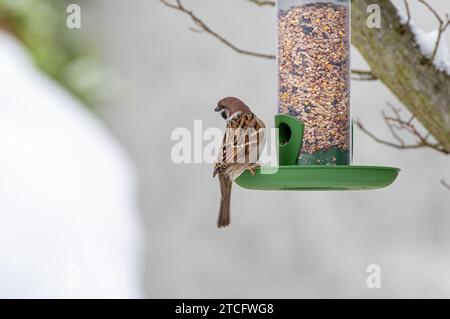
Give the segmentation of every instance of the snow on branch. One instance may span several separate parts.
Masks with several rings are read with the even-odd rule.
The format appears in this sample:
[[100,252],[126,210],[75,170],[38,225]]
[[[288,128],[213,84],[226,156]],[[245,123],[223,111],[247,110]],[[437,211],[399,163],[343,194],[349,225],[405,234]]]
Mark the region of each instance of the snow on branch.
[[411,14],[407,0],[404,0],[407,13],[407,20],[402,18],[406,25],[409,25],[415,37],[416,42],[422,53],[428,60],[434,64],[439,71],[445,72],[450,76],[450,57],[447,45],[443,40],[443,35],[450,26],[450,18],[447,13],[443,19],[434,8],[425,0],[417,0],[421,3],[432,13],[438,22],[438,28],[428,33],[421,29],[415,26],[411,18]]
[[436,41],[430,60],[433,61],[436,56],[437,52],[439,48],[440,42],[442,38],[442,35],[450,24],[450,20],[448,14],[445,15],[445,21],[443,20],[433,7],[432,7],[424,0],[418,0],[418,1],[426,6],[434,15],[438,21],[439,22],[438,35]]

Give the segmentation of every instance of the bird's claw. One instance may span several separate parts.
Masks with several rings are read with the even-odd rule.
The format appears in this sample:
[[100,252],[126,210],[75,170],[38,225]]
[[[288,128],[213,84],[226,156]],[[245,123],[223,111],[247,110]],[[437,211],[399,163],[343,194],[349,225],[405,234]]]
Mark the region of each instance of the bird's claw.
[[257,167],[258,168],[261,166],[257,164],[252,164],[254,165],[251,165],[248,169],[252,176],[255,176],[256,174]]

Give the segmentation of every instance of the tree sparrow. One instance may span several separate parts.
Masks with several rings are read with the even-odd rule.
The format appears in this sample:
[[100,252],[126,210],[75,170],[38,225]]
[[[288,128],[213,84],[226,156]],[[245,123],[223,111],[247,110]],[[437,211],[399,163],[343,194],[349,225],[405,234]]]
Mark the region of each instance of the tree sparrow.
[[227,227],[230,223],[230,201],[232,181],[247,169],[254,175],[257,167],[257,163],[265,144],[265,123],[257,117],[244,102],[234,97],[226,97],[219,101],[215,111],[220,113],[222,117],[226,120],[226,129],[218,158],[215,165],[213,177],[218,175],[221,192],[221,199],[218,223],[218,228]]

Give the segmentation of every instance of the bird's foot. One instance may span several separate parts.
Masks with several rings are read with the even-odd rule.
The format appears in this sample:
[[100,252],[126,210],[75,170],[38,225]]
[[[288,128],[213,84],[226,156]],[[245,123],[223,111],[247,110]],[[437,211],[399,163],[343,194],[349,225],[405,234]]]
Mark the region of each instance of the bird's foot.
[[255,176],[256,174],[257,167],[258,168],[261,166],[258,164],[252,164],[248,169],[252,176]]

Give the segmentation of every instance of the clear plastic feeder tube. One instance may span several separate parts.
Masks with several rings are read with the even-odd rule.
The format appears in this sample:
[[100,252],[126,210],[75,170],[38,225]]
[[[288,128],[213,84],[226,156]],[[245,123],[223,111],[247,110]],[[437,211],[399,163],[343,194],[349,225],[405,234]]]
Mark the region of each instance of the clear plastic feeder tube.
[[277,0],[278,20],[278,45],[279,113],[286,114],[296,117],[304,124],[304,136],[299,158],[297,164],[316,164],[323,165],[350,164],[351,156],[350,89],[350,0],[323,0],[319,1],[297,0]]

